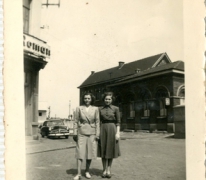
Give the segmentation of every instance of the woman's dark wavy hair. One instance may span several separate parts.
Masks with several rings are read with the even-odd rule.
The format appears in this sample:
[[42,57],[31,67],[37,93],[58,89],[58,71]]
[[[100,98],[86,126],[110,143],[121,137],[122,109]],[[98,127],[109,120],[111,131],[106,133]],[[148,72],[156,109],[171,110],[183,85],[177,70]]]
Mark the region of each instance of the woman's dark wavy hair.
[[102,101],[104,101],[106,96],[111,96],[112,98],[112,102],[116,101],[115,100],[115,98],[113,92],[105,92],[102,96]]
[[84,102],[84,98],[86,95],[90,95],[91,99],[91,105],[93,105],[95,101],[96,98],[95,97],[92,93],[88,92],[87,92],[83,94],[81,98],[83,104],[86,104]]

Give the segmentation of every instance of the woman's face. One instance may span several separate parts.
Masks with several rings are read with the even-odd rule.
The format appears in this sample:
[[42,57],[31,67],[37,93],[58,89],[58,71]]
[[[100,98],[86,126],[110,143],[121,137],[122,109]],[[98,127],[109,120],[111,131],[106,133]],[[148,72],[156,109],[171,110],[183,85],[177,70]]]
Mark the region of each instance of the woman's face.
[[85,105],[88,105],[86,106],[90,105],[92,100],[90,95],[85,95],[84,97],[84,101]]
[[112,102],[112,97],[110,96],[106,96],[104,100],[105,104],[106,105],[110,105]]

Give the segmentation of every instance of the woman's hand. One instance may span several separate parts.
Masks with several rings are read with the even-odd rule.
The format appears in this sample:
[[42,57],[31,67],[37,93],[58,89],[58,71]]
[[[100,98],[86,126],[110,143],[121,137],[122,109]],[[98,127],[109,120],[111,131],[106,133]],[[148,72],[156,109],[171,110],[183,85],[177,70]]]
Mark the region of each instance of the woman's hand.
[[95,140],[96,138],[96,141],[99,141],[100,137],[99,139],[99,136],[96,136]]
[[116,133],[115,137],[117,141],[118,140],[120,139],[120,133]]
[[78,139],[77,135],[75,135],[74,134],[73,139],[76,143],[78,140]]

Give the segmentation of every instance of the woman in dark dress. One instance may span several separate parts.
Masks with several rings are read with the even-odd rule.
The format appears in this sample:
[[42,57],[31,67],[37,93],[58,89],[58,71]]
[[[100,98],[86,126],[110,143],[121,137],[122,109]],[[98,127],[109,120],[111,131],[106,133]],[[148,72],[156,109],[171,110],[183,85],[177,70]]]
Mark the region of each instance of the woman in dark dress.
[[98,152],[98,157],[102,157],[103,172],[102,177],[105,178],[111,178],[111,169],[113,158],[117,158],[120,154],[119,142],[120,136],[120,117],[119,108],[111,104],[114,100],[114,97],[112,92],[106,92],[103,97],[103,100],[105,105],[104,106],[99,108],[100,116],[101,127],[100,132],[100,140]]

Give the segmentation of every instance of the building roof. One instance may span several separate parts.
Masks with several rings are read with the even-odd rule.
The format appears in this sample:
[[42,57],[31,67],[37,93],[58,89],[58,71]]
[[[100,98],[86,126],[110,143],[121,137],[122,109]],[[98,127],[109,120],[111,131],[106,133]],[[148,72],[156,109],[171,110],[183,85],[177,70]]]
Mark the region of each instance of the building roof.
[[164,63],[171,63],[171,61],[165,52],[160,54],[148,57],[138,60],[128,63],[122,64],[112,68],[97,72],[90,75],[79,87],[80,88],[102,83],[107,82],[112,80],[116,80],[121,79],[128,76],[132,75],[136,72],[134,71],[138,69],[141,71],[144,71],[150,69],[150,68],[158,66],[161,60],[164,60]]
[[184,73],[184,62],[182,61],[174,61],[176,62],[166,64],[164,65],[158,66],[154,68],[153,68],[140,72],[134,74],[121,79],[115,82],[114,84],[113,84],[109,86],[114,86],[124,84],[141,79],[148,78],[148,76],[152,77],[161,75],[166,73],[175,72],[180,72]]

